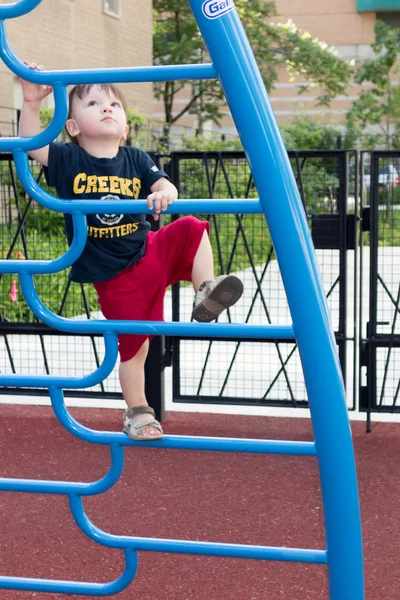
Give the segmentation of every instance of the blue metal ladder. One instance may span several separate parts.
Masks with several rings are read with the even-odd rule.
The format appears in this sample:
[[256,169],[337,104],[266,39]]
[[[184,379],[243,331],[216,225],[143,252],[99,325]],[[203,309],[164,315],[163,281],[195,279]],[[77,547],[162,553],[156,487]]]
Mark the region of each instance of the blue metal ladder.
[[[40,320],[58,330],[77,333],[103,333],[105,342],[105,357],[98,370],[81,378],[54,376],[0,375],[0,385],[48,387],[56,416],[67,429],[82,440],[110,446],[111,465],[107,474],[98,481],[87,483],[14,479],[0,479],[0,490],[67,495],[75,521],[85,534],[102,545],[124,550],[126,564],[125,571],[117,580],[104,584],[0,576],[0,588],[88,595],[110,595],[126,589],[136,574],[138,550],[326,564],[328,568],[330,600],[364,600],[361,527],[355,464],[343,383],[332,329],[310,234],[288,158],[256,63],[232,0],[188,0],[208,48],[213,64],[113,69],[38,72],[30,70],[14,55],[8,43],[3,20],[22,16],[37,7],[41,0],[21,0],[13,4],[0,5],[0,55],[5,64],[16,74],[30,81],[54,86],[55,112],[50,126],[39,135],[29,138],[0,138],[0,151],[13,151],[17,172],[24,187],[39,204],[58,212],[72,214],[75,233],[72,245],[63,256],[51,261],[0,260],[0,273],[19,273],[21,286],[28,305]],[[171,214],[220,213],[240,214],[265,213],[285,286],[294,326],[102,321],[74,321],[57,316],[45,307],[35,291],[33,275],[56,272],[68,268],[80,255],[86,243],[86,215],[100,211],[100,205],[92,201],[60,200],[44,192],[35,182],[30,172],[27,151],[45,146],[58,136],[67,118],[67,85],[80,83],[143,82],[167,80],[209,79],[219,77],[246,153],[259,194],[259,200],[179,200],[167,210]],[[141,445],[121,433],[95,431],[82,426],[70,415],[64,403],[63,388],[81,388],[96,385],[111,373],[117,359],[117,333],[234,338],[295,339],[298,345],[304,373],[316,442],[271,441],[178,436],[166,436],[161,442],[147,443],[147,447],[318,456],[325,518],[327,550],[270,547],[118,536],[100,530],[85,515],[83,497],[104,492],[118,482],[123,466],[123,447]],[[101,202],[101,212],[130,212],[131,201]],[[137,201],[136,212],[149,213],[146,201]]]

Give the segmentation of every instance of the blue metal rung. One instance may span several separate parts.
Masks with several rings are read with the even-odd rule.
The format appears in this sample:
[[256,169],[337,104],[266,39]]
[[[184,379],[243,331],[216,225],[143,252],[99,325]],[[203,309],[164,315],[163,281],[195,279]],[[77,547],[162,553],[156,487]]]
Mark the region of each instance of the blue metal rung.
[[[96,214],[100,207],[103,212],[117,212],[126,213],[132,211],[132,200],[118,200],[108,201],[104,200],[96,202],[92,200],[61,200],[44,191],[38,184],[32,175],[28,158],[25,152],[15,150],[14,157],[17,173],[24,187],[31,197],[44,207],[57,212],[75,214],[81,212],[85,214]],[[258,214],[263,212],[259,199],[187,199],[175,201],[164,214],[192,214],[196,213],[207,214]],[[154,214],[154,209],[149,209],[145,200],[135,200],[135,211],[139,214]],[[22,144],[31,139],[30,146],[37,146],[32,142],[37,138],[12,138],[17,143]],[[5,141],[3,137],[0,141]]]
[[128,547],[124,550],[125,558],[125,569],[122,575],[117,579],[112,582],[103,584],[57,580],[40,579],[17,577],[12,577],[0,576],[0,589],[20,590],[38,592],[44,592],[68,594],[81,594],[89,596],[108,596],[120,593],[130,585],[136,575],[138,562],[137,553]]
[[327,552],[322,550],[286,548],[232,544],[201,542],[194,541],[172,540],[149,538],[111,535],[101,530],[92,523],[85,514],[81,497],[71,494],[69,498],[72,513],[77,524],[88,537],[105,546],[122,549],[129,548],[142,551],[163,552],[212,556],[221,556],[233,558],[247,558],[262,560],[277,560],[287,562],[298,562],[322,564],[327,564]]

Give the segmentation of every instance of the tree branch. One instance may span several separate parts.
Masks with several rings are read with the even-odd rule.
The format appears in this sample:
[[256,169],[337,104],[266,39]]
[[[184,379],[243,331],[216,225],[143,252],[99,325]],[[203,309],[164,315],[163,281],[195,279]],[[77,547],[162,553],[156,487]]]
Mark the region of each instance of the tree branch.
[[204,88],[200,90],[197,94],[195,94],[181,111],[171,119],[170,123],[172,124],[182,117],[191,107],[203,94],[215,84],[215,82],[211,82],[207,84],[206,84]]

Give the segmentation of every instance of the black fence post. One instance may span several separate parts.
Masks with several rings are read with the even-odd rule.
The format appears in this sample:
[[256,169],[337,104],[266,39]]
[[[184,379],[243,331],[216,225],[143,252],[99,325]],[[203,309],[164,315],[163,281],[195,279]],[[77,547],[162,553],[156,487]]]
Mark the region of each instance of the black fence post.
[[[165,385],[164,374],[165,362],[164,358],[165,350],[165,340],[164,336],[155,336],[152,340],[149,346],[149,350],[145,365],[145,393],[149,406],[155,410],[156,419],[162,422],[165,417]],[[151,231],[158,231],[164,224],[164,217],[161,215],[158,221],[154,221],[153,216],[149,214],[147,219],[151,225]],[[163,166],[162,154],[157,153],[153,154],[149,153],[157,166],[162,170]]]
[[154,409],[157,421],[163,421],[165,417],[165,392],[164,369],[164,336],[155,336],[150,344],[148,356],[145,365],[145,392],[148,404]]
[[[161,421],[165,418],[164,393],[164,351],[165,345],[164,336],[155,336],[150,343],[148,355],[145,364],[145,393],[149,406],[154,409],[157,420]],[[162,215],[158,221],[154,221],[152,215],[149,215],[147,220],[151,223],[151,231],[158,231],[163,225],[164,219]]]

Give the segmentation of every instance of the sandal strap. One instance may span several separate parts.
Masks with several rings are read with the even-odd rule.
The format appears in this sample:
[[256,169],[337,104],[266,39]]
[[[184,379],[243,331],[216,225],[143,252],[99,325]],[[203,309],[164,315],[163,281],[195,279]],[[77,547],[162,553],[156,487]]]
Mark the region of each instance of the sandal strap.
[[128,418],[134,418],[139,415],[148,414],[152,416],[154,419],[155,415],[155,410],[148,406],[139,406],[137,407],[133,407],[127,410],[125,413]]
[[[160,424],[157,420],[153,420],[151,421],[140,423],[133,423],[133,425],[132,426],[136,433],[140,433],[141,430],[148,427],[153,427],[159,431],[161,434],[162,432],[162,428]],[[149,436],[150,438],[154,436]]]

